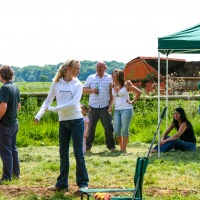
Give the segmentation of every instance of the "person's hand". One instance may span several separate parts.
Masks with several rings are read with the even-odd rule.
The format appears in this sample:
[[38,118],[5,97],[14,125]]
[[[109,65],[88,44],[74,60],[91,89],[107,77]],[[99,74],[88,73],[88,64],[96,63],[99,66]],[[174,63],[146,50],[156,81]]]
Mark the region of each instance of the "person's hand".
[[93,88],[92,91],[92,93],[97,94],[99,94],[99,89],[95,88]]
[[112,107],[110,105],[108,108],[108,113],[112,113]]
[[129,80],[127,80],[127,86],[132,86],[132,82]]
[[129,104],[133,104],[133,101],[131,101],[128,99],[125,101]]
[[37,123],[38,125],[39,121],[39,120],[35,118],[35,123]]
[[160,142],[160,146],[164,145],[166,142],[166,140],[161,140]]

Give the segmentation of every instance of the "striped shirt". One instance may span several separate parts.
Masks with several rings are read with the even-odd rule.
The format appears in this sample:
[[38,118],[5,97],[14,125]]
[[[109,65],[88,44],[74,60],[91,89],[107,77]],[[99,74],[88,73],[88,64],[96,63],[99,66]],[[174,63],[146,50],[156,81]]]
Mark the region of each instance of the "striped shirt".
[[101,108],[106,107],[109,105],[110,97],[110,85],[112,82],[112,76],[106,73],[105,73],[103,77],[101,78],[97,75],[99,74],[93,74],[89,76],[86,80],[85,84],[84,85],[85,88],[89,88],[91,89],[96,88],[96,87],[98,83],[99,93],[100,94],[93,94],[95,93],[90,94],[89,101],[89,105],[94,108]]

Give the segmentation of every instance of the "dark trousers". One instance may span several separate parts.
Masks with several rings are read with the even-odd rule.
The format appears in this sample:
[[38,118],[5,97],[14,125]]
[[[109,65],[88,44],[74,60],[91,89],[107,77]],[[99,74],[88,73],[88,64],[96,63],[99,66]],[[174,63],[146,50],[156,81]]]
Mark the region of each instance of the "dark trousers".
[[60,150],[59,148],[60,156],[60,174],[58,178],[57,179],[56,187],[60,189],[67,188],[68,188],[68,180],[70,163],[69,156],[69,150],[71,138],[72,138],[73,142],[73,146],[74,154],[76,161],[76,180],[77,184],[79,187],[83,187],[88,186],[88,180],[89,182],[83,151],[83,140],[84,126],[84,122],[83,118],[79,118],[81,119],[68,120],[64,121],[60,121],[59,128],[59,144]]
[[[178,140],[173,140],[165,143],[164,145],[160,146],[160,152],[164,152],[162,153],[169,151],[173,149],[177,150],[186,151],[192,151],[196,150],[196,145],[195,143],[187,142],[177,139]],[[158,145],[157,145],[153,148],[156,150],[158,150]]]
[[93,141],[94,141],[95,135],[96,126],[99,118],[104,128],[105,133],[105,137],[106,145],[108,149],[111,149],[115,147],[115,142],[113,132],[113,127],[111,122],[111,118],[108,112],[108,107],[100,108],[94,108],[90,106],[90,109],[88,117],[89,117],[89,127],[88,136],[86,140],[86,149],[91,149]]
[[3,164],[3,171],[2,178],[7,180],[11,180],[12,179],[12,175],[14,175],[18,177],[20,173],[20,169],[18,155],[18,151],[16,145],[16,137],[18,130],[18,123],[17,124],[8,126],[0,125],[0,154]]

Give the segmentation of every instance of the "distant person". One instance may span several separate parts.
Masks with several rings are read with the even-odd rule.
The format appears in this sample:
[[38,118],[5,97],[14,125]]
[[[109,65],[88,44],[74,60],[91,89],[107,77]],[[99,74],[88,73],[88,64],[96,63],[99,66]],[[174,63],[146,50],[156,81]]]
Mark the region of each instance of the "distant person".
[[[126,150],[129,138],[129,130],[130,124],[133,114],[133,106],[136,101],[140,98],[141,92],[138,88],[132,85],[131,81],[129,81],[125,82],[124,78],[124,74],[123,70],[115,69],[112,74],[113,81],[112,88],[112,94],[114,98],[114,132],[117,140],[120,146],[120,151],[125,152],[126,152]],[[130,100],[129,96],[129,92],[132,92],[136,94],[136,95],[132,101]]]
[[16,140],[18,129],[17,113],[21,107],[20,98],[20,92],[16,85],[12,82],[13,80],[14,71],[8,66],[3,64],[0,68],[0,79],[3,84],[0,90],[0,154],[3,164],[2,177],[0,180],[0,184],[2,184],[6,181],[11,181],[12,177],[19,178],[20,172],[20,168],[18,155],[18,151],[16,145]]
[[[48,187],[48,190],[55,191],[62,191],[60,190],[68,191],[69,183],[68,184],[69,168],[70,163],[69,158],[69,150],[71,137],[73,141],[73,148],[76,161],[76,181],[79,188],[87,188],[89,180],[84,158],[83,149],[84,120],[81,111],[81,107],[80,102],[82,95],[83,86],[77,77],[80,71],[80,61],[76,60],[67,60],[64,64],[60,66],[54,78],[49,92],[47,97],[38,113],[35,117],[35,121],[38,122],[47,109],[48,111],[58,112],[59,118],[59,135],[60,169],[60,174],[57,179],[57,183],[53,186]],[[55,107],[50,106],[56,96],[57,106]]]
[[106,73],[106,66],[105,62],[101,61],[98,61],[96,65],[96,73],[91,75],[86,79],[83,90],[83,93],[88,94],[90,94],[89,101],[89,122],[90,120],[89,127],[88,136],[86,139],[86,151],[88,152],[91,150],[93,141],[94,141],[95,135],[96,126],[99,118],[104,128],[105,134],[105,139],[106,145],[109,150],[113,150],[117,147],[115,147],[115,142],[113,134],[113,130],[110,115],[109,113],[112,111],[112,97],[111,90],[112,76]]
[[[196,139],[194,133],[193,127],[191,123],[188,120],[186,116],[185,112],[183,108],[176,108],[174,112],[173,122],[171,124],[164,133],[161,139],[160,144],[160,152],[166,152],[172,150],[172,149],[184,151],[192,151],[196,150]],[[169,137],[168,134],[175,128],[177,131],[177,133]],[[158,151],[158,145],[156,145],[151,152],[153,153]]]
[[86,139],[88,135],[89,121],[89,119],[87,115],[88,111],[88,109],[86,105],[82,104],[81,107],[83,117],[84,121],[84,131],[83,146],[83,152],[86,153]]

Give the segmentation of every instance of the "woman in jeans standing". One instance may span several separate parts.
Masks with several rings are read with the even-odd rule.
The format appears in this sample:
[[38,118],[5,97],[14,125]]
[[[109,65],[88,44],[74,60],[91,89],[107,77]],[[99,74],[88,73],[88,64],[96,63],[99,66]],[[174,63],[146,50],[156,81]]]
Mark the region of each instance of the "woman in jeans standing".
[[[172,149],[184,151],[192,151],[196,150],[196,139],[194,133],[194,131],[192,125],[188,120],[186,116],[185,112],[183,108],[176,108],[174,112],[174,116],[173,121],[171,124],[164,133],[161,139],[160,144],[160,152],[166,152],[172,150]],[[177,133],[172,136],[169,137],[168,134],[175,128],[177,131]],[[158,151],[158,145],[156,145],[152,150],[151,152],[153,153]]]
[[[113,82],[111,88],[112,86],[112,94],[114,98],[114,132],[116,136],[116,138],[120,146],[120,151],[125,152],[126,152],[126,148],[128,143],[129,133],[129,128],[133,113],[133,106],[132,106],[139,98],[141,94],[141,91],[136,87],[132,85],[131,81],[124,82],[124,74],[123,70],[115,69],[112,74]],[[129,96],[129,92],[132,92],[136,94],[136,95],[132,101],[130,101]]]
[[[60,168],[60,174],[57,179],[57,183],[53,186],[48,187],[48,190],[57,191],[63,190],[68,192],[68,188],[69,162],[69,151],[70,141],[72,137],[73,142],[73,146],[76,163],[76,181],[79,188],[87,188],[89,180],[84,158],[83,151],[83,144],[84,122],[83,117],[81,111],[81,107],[80,102],[82,94],[83,86],[77,77],[80,71],[80,61],[76,60],[68,60],[62,65],[61,65],[56,74],[47,97],[38,113],[35,118],[35,121],[38,122],[41,117],[45,112],[47,110],[55,112],[58,112],[59,118],[59,134]],[[57,106],[55,107],[50,106],[52,102],[56,96]]]

